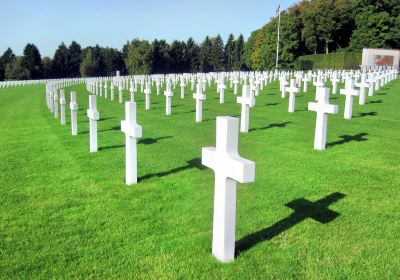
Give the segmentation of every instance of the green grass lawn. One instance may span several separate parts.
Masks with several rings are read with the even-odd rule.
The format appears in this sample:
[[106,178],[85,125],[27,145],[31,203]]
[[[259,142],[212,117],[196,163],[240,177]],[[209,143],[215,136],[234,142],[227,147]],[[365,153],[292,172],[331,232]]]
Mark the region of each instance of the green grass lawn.
[[[69,111],[67,106],[67,126],[62,126],[46,108],[44,85],[0,90],[0,279],[71,278],[118,279],[125,278],[160,279],[267,279],[271,278],[334,279],[398,279],[400,274],[400,79],[386,86],[367,99],[367,105],[359,106],[355,97],[352,120],[343,120],[344,96],[332,95],[331,102],[339,105],[339,115],[328,116],[328,149],[321,152],[313,149],[316,114],[306,110],[307,102],[314,100],[314,87],[306,94],[299,94],[296,99],[296,113],[288,114],[288,99],[281,99],[277,82],[267,86],[256,101],[256,106],[250,110],[250,132],[239,136],[239,155],[256,162],[256,182],[248,184],[238,184],[237,195],[236,260],[229,264],[221,264],[211,256],[214,173],[200,165],[201,147],[215,146],[215,117],[223,115],[238,116],[241,112],[231,88],[226,91],[225,104],[220,104],[214,86],[206,91],[207,99],[203,104],[203,123],[195,124],[195,102],[188,86],[185,100],[180,99],[180,88],[176,86],[171,117],[165,117],[165,97],[151,92],[151,111],[144,111],[144,94],[137,94],[138,122],[143,127],[143,136],[138,145],[138,164],[139,184],[129,187],[125,185],[125,136],[120,130],[120,122],[124,117],[124,105],[110,99],[98,98],[97,103],[101,118],[98,124],[99,153],[90,154],[87,116],[88,94],[83,84],[67,88],[66,94],[69,104],[69,92],[74,89],[78,95],[78,136],[72,137],[70,132]],[[126,90],[124,99],[128,99],[129,94]]]

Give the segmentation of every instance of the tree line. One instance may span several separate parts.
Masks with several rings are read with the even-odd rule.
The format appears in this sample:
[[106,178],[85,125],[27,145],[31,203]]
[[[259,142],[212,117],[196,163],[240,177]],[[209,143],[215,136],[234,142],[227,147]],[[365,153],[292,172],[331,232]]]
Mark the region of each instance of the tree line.
[[[261,70],[274,68],[275,61],[277,37],[278,17],[274,17],[260,29],[253,32],[246,42],[241,34],[235,39],[234,35],[230,34],[225,44],[220,35],[213,37],[207,36],[200,44],[190,38],[186,41],[176,40],[170,43],[157,39],[151,42],[138,39],[126,42],[121,50],[113,48],[105,48],[98,45],[83,48],[74,40],[68,47],[62,42],[52,57],[41,57],[39,50],[34,44],[27,44],[21,56],[16,56],[9,47],[0,58],[0,80],[46,79],[53,78],[103,76],[114,75],[116,70],[120,70],[121,74],[187,73],[201,72],[249,70]],[[302,0],[281,13],[280,66],[291,67],[295,59],[301,55],[342,51],[361,51],[363,47],[380,48],[400,48],[400,0]]]

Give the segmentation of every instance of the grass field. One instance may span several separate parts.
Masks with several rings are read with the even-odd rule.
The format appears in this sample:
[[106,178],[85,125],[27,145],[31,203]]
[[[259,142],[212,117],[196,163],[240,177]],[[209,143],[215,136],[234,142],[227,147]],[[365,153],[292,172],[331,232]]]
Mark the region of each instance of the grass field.
[[287,113],[288,100],[280,97],[277,83],[268,85],[257,99],[255,107],[250,109],[250,132],[239,136],[240,155],[256,162],[256,183],[238,185],[237,195],[236,260],[229,264],[221,264],[211,256],[211,246],[214,176],[212,170],[200,166],[201,147],[215,146],[215,117],[222,115],[239,116],[240,110],[231,89],[226,90],[225,104],[220,104],[214,87],[207,90],[207,100],[203,104],[203,123],[195,124],[195,103],[188,86],[185,100],[181,100],[178,86],[175,91],[171,116],[165,117],[165,97],[151,92],[151,111],[144,111],[144,95],[137,94],[138,122],[143,128],[143,136],[138,145],[139,184],[129,187],[124,184],[125,164],[124,134],[120,130],[120,122],[124,117],[124,105],[101,98],[97,101],[101,119],[98,123],[99,153],[90,154],[87,116],[88,93],[83,85],[67,88],[66,95],[73,89],[78,92],[78,136],[71,137],[68,107],[66,127],[47,110],[43,85],[0,90],[0,279],[69,278],[118,279],[124,278],[161,279],[289,279],[400,279],[400,79],[381,89],[361,107],[355,99],[352,121],[343,120],[344,96],[331,95],[331,102],[339,105],[339,114],[328,119],[328,148],[323,152],[312,150],[316,115],[306,110],[307,102],[314,100],[314,88],[296,97],[296,113]]

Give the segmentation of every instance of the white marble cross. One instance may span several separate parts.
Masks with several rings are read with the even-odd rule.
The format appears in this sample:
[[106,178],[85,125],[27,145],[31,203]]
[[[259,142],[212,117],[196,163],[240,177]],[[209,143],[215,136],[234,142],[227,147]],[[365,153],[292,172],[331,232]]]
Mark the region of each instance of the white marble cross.
[[226,87],[224,82],[224,78],[222,76],[221,78],[218,86],[220,98],[219,100],[220,104],[224,103],[224,91]]
[[166,98],[166,116],[171,115],[171,99],[173,95],[173,92],[171,90],[171,85],[169,79],[166,83],[166,91],[165,89],[164,94]]
[[119,87],[119,103],[122,103],[123,101],[123,94],[122,89],[123,91],[122,84],[120,84]]
[[332,94],[336,94],[337,92],[337,86],[340,80],[337,78],[337,74],[335,73],[334,72],[333,77],[331,80],[333,88],[332,93]]
[[112,81],[110,86],[111,90],[111,101],[115,100],[114,99],[115,94],[114,93],[114,84],[113,86]]
[[255,99],[250,89],[249,85],[243,85],[242,88],[242,96],[238,97],[237,98],[237,103],[240,103],[241,105],[240,131],[243,132],[247,133],[249,130],[249,107],[253,107],[255,104]]
[[87,109],[87,115],[89,119],[89,125],[90,145],[90,152],[97,152],[98,149],[97,144],[97,122],[99,119],[99,112],[97,111],[96,96],[97,95],[89,95],[89,109]]
[[317,113],[314,143],[314,149],[319,150],[324,150],[326,146],[327,122],[328,114],[338,114],[338,106],[336,105],[329,104],[329,88],[319,87],[318,89],[317,87],[318,102],[308,102],[308,110],[313,111]]
[[306,76],[301,80],[304,82],[303,92],[307,92],[308,90],[308,83],[310,80],[308,77],[308,75],[304,75]]
[[359,91],[358,90],[354,90],[354,81],[352,78],[348,78],[346,81],[345,85],[345,89],[341,89],[339,93],[346,96],[345,103],[344,118],[347,119],[351,119],[352,117],[353,96],[357,96],[359,95]]
[[181,90],[181,96],[180,94],[181,99],[184,99],[185,95],[185,81],[183,77],[182,76],[180,84]]
[[286,97],[286,87],[288,83],[286,80],[286,78],[287,77],[283,76],[280,82],[281,93],[281,97],[284,98]]
[[148,110],[150,109],[150,100],[151,90],[150,81],[147,81],[146,84],[146,86],[144,90],[145,96],[145,109]]
[[366,74],[362,74],[360,83],[357,83],[356,86],[360,88],[359,93],[359,105],[365,105],[366,99],[366,93],[365,89],[369,87],[369,83],[366,82]]
[[135,101],[134,94],[134,87],[132,82],[130,85],[129,92],[130,90],[130,101],[134,102]]
[[212,252],[213,256],[222,262],[230,262],[234,260],[235,248],[236,203],[236,181],[243,183],[253,182],[255,179],[255,162],[239,157],[238,150],[238,127],[239,123],[237,118],[229,117],[217,117],[216,134],[216,148],[212,147],[202,148],[202,164],[214,170],[215,178],[214,208],[213,229]]
[[369,87],[368,96],[373,96],[374,90],[374,80],[373,75],[371,75],[368,80],[369,84]]
[[78,135],[77,134],[77,117],[78,105],[76,102],[76,92],[71,92],[70,106],[71,114],[71,134],[74,136]]
[[53,104],[54,110],[54,117],[57,118],[58,118],[59,113],[58,112],[58,103],[59,99],[58,97],[57,90],[55,90],[53,99],[54,101],[54,106]]
[[196,101],[196,122],[201,122],[202,120],[202,101],[205,100],[206,100],[206,95],[201,92],[201,85],[198,83],[196,86],[196,92],[197,93],[193,94],[193,97]]
[[54,93],[55,89],[52,89],[49,94],[49,103],[50,107],[49,105],[50,111],[52,113],[54,113]]
[[64,89],[61,89],[60,92],[60,115],[61,125],[65,125],[66,124],[65,107],[66,104],[65,93]]
[[234,88],[234,94],[237,95],[239,81],[236,75],[235,75],[233,80]]
[[104,84],[104,96],[107,100],[108,95],[107,97],[107,79]]
[[285,91],[289,92],[289,103],[288,112],[294,112],[295,110],[295,93],[299,93],[300,89],[296,87],[295,80],[293,79],[291,79],[290,83],[290,87],[285,89],[287,90]]
[[126,184],[128,185],[137,184],[137,144],[136,139],[142,137],[142,127],[137,124],[136,117],[136,102],[125,102],[125,120],[121,121],[121,131],[125,133],[126,139]]
[[160,81],[158,77],[156,80],[156,91],[157,97],[160,93]]

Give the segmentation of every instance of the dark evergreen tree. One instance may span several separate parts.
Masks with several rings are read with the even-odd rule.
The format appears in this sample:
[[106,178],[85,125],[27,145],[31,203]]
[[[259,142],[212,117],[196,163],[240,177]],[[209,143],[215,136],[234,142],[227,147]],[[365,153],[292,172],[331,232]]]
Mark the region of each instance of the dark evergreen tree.
[[57,49],[54,55],[54,57],[52,63],[52,76],[55,78],[64,78],[69,77],[69,50],[63,42],[62,42]]
[[228,38],[227,42],[225,46],[224,54],[225,58],[225,67],[226,71],[232,71],[234,62],[235,60],[235,42],[234,35],[231,33]]
[[151,45],[152,49],[152,53],[151,58],[152,56],[151,65],[151,73],[160,74],[164,74],[170,72],[171,67],[170,69],[171,60],[169,52],[170,51],[170,47],[168,43],[164,40],[157,40],[157,39],[153,41]]
[[0,81],[3,81],[5,78],[5,71],[7,64],[11,63],[15,60],[15,56],[11,48],[8,48],[3,54],[0,58]]
[[29,75],[29,79],[39,79],[43,77],[43,70],[42,61],[40,53],[38,49],[34,44],[29,43],[25,46],[24,50],[23,55],[21,62],[21,67],[25,68],[30,74]]
[[68,49],[67,66],[67,71],[66,75],[69,77],[79,77],[80,75],[80,65],[82,61],[82,51],[81,46],[76,42],[74,41],[73,40]]
[[206,37],[201,45],[199,53],[199,70],[202,72],[208,72],[213,71],[213,68],[211,62],[211,56],[212,44],[211,40],[207,35]]
[[212,37],[211,43],[212,41],[211,48],[211,64],[214,72],[223,71],[225,70],[224,63],[225,60],[224,55],[224,44],[222,39],[220,35],[218,33],[217,37],[213,38]]

